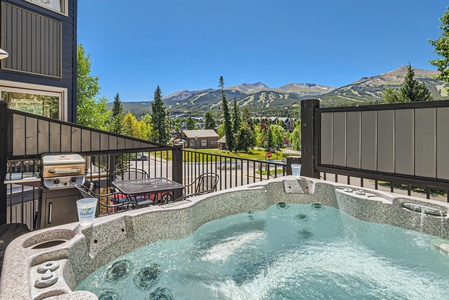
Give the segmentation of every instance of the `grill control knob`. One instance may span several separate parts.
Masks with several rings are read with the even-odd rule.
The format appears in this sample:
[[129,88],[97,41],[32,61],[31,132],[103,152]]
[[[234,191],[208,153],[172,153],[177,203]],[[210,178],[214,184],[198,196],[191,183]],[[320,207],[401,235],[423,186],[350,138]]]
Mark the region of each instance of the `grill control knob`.
[[60,179],[56,179],[52,182],[55,184],[59,184],[60,183]]
[[73,183],[77,182],[77,177],[72,177],[71,180],[72,184]]

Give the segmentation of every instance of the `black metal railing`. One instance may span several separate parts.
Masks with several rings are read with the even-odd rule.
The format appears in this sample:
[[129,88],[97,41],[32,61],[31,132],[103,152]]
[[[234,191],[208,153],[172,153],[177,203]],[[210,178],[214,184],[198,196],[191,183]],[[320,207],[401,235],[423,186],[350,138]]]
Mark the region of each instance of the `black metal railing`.
[[[114,154],[96,155],[85,155],[86,163],[86,180],[92,182],[96,192],[100,194],[105,194],[111,191],[111,183],[114,179],[112,175],[118,168],[124,170],[123,179],[134,176],[126,170],[132,169],[143,170],[148,174],[150,178],[163,177],[173,179],[173,172],[171,159],[173,150],[156,150],[150,149],[146,152],[118,152]],[[4,185],[7,191],[6,202],[6,223],[25,223],[32,230],[38,227],[36,223],[38,208],[38,202],[42,194],[43,189],[40,176],[42,168],[41,159],[30,159],[26,160],[12,160],[7,162],[7,167]],[[100,199],[107,203],[109,199]],[[103,210],[99,213],[107,213],[107,211]]]
[[241,158],[231,156],[207,153],[193,150],[182,150],[183,181],[185,184],[191,182],[201,174],[206,173],[215,173],[219,175],[220,179],[216,190],[223,190],[265,180],[279,177],[287,175],[287,166],[284,162],[265,161]]

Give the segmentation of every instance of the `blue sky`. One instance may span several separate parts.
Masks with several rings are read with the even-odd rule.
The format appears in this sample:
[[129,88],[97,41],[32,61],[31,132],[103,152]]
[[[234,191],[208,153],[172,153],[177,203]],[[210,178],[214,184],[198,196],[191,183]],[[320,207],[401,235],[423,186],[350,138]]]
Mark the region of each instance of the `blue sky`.
[[332,0],[256,0],[175,0],[117,1],[96,0],[92,1],[78,1],[78,43],[83,44],[92,61],[92,74],[100,77],[101,95],[112,101],[115,94],[119,93],[122,101],[138,101],[151,100],[158,84],[164,96],[182,90],[196,90],[210,88],[217,88],[219,76],[224,76],[226,87],[246,83],[262,82],[271,87],[278,87],[290,83],[314,83],[332,86],[341,86],[349,84],[363,77],[381,74],[411,63],[413,68],[436,69],[427,62],[436,57],[428,40],[438,38],[441,32],[439,19],[447,9],[448,4],[443,1],[403,0],[378,0],[374,1],[344,0],[338,1]]

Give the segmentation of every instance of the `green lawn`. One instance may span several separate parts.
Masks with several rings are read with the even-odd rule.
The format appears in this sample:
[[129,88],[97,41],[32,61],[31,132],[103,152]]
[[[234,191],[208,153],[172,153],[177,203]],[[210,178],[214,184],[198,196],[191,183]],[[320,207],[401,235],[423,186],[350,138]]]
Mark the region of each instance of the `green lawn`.
[[[240,158],[246,159],[263,160],[267,160],[266,155],[267,152],[264,150],[252,150],[248,153],[240,152],[231,152],[223,150],[215,149],[198,149],[200,150],[196,150],[196,152],[203,153],[215,154]],[[290,156],[285,154],[283,154],[281,150],[276,153],[272,153],[271,161],[272,160],[281,160],[285,157]],[[185,150],[190,150],[194,151],[194,149],[187,149]]]

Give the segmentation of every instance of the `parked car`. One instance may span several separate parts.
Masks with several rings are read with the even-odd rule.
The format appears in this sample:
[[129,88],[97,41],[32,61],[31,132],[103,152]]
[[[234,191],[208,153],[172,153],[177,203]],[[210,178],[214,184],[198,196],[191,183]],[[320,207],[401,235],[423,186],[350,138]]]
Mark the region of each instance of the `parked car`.
[[240,161],[234,162],[236,161],[225,161],[227,162],[222,162],[219,167],[221,168],[219,169],[241,169],[242,167],[242,165]]
[[141,161],[145,161],[149,160],[149,155],[144,153],[138,153],[136,159],[136,160]]

